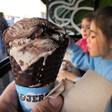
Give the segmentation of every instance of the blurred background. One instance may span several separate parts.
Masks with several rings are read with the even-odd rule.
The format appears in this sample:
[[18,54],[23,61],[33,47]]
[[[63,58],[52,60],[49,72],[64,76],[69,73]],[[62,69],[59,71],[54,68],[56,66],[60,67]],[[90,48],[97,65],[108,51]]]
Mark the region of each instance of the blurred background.
[[[0,14],[3,13],[3,17],[6,21],[8,25],[8,27],[12,26],[13,24],[22,19],[25,18],[37,17],[46,18],[46,5],[40,0],[0,0]],[[1,33],[0,40],[0,94],[2,93],[5,88],[13,79],[12,74],[10,68],[11,70],[9,58],[7,56],[6,50],[4,50],[5,48],[2,41],[2,35]],[[2,22],[2,18],[0,18],[0,27],[4,26]]]
[[[24,18],[39,17],[47,19],[52,22],[65,29],[68,35],[72,36],[76,42],[79,38],[80,40],[80,31],[81,21],[84,15],[89,12],[92,12],[100,8],[107,6],[112,6],[112,0],[0,0],[0,12],[4,13],[3,14],[3,17],[6,21],[9,27],[11,26],[18,21]],[[1,94],[4,89],[13,79],[11,71],[10,63],[9,59],[5,50],[5,48],[0,47],[0,94]],[[1,33],[0,42],[0,46],[2,45],[2,35]],[[3,48],[3,52],[2,50]]]
[[14,24],[9,22],[10,20],[11,22],[11,18],[12,19],[14,23],[23,18],[30,17],[39,17],[46,18],[46,5],[40,0],[0,0],[0,4],[1,4],[0,8],[0,12],[3,12],[4,14],[4,16],[6,19],[9,23],[9,25],[10,25]]

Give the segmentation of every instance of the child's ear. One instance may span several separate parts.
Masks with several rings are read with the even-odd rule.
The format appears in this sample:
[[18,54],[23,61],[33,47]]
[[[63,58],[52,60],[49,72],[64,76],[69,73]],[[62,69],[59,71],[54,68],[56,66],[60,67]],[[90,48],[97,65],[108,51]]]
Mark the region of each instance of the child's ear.
[[110,40],[109,45],[109,46],[112,50],[112,40]]
[[110,47],[112,50],[112,44],[111,42]]

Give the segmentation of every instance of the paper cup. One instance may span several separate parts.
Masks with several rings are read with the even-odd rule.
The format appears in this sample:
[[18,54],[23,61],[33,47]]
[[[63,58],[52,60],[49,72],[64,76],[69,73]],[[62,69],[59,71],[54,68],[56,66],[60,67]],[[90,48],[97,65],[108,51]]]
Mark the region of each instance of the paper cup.
[[24,87],[16,85],[16,90],[17,90],[20,103],[21,106],[23,111],[26,112],[30,112],[39,102],[43,100],[50,91],[54,86],[54,84],[51,85],[46,87],[38,88],[32,88]]

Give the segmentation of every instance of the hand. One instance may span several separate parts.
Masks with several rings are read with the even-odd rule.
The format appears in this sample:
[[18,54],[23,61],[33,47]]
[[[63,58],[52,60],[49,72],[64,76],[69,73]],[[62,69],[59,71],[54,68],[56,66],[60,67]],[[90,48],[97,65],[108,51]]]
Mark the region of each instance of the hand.
[[9,84],[0,97],[0,112],[17,112],[18,108],[19,108],[18,99],[18,98],[15,86],[15,81],[13,81],[13,82]]
[[55,98],[48,98],[42,102],[37,105],[31,112],[60,112],[61,108],[63,104],[63,101],[61,96],[59,96]]
[[[0,112],[22,112],[22,111],[18,102],[18,98],[15,86],[15,81],[13,81],[13,82],[9,84],[0,97]],[[52,99],[54,98],[49,98],[45,100],[36,106],[32,111],[33,112],[59,112],[62,106],[63,102],[62,98],[61,96],[57,96],[59,97]]]
[[78,77],[78,76],[71,72],[69,72],[65,70],[60,70],[58,74],[57,81],[59,81],[59,82],[63,79],[67,79],[71,81],[75,82],[75,81]]

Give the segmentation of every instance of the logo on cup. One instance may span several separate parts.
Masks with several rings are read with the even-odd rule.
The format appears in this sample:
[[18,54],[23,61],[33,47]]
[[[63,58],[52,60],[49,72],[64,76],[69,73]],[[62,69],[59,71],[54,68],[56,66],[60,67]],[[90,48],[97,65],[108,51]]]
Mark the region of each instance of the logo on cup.
[[37,88],[32,88],[24,87],[16,85],[16,89],[18,93],[19,101],[23,111],[26,112],[31,112],[32,109],[41,101],[42,101],[51,90],[54,86],[54,84],[47,87]]
[[19,93],[21,94],[18,93],[19,98],[24,104],[25,108],[29,109],[33,109],[37,104],[45,98],[48,93],[40,94],[36,94],[32,92],[27,93],[26,95]]

